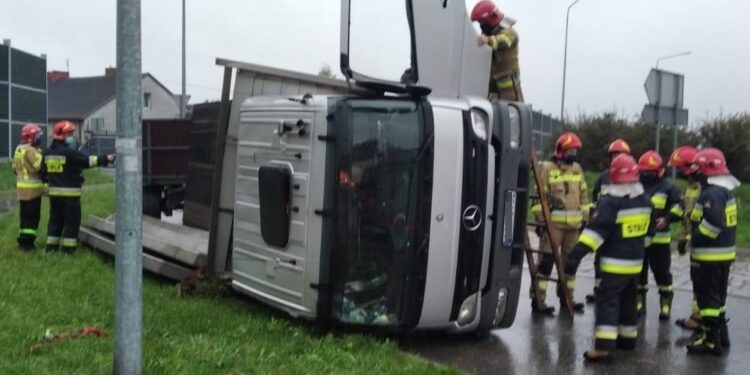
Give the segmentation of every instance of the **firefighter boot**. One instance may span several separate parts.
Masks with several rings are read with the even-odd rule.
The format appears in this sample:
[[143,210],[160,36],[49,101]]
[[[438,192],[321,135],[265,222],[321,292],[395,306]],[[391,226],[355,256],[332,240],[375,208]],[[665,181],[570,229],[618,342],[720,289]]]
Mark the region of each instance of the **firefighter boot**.
[[722,345],[720,339],[720,326],[717,318],[704,318],[703,320],[704,330],[702,334],[698,336],[696,340],[687,346],[687,350],[689,354],[709,354],[718,356],[722,354]]
[[[574,277],[568,284],[568,289],[571,301],[571,306],[574,312],[579,313],[583,313],[585,308],[584,303],[576,302],[574,298],[574,289],[573,284],[575,280]],[[561,288],[558,287],[557,292],[558,297],[560,302],[560,309],[562,310],[566,307],[565,298]]]
[[36,238],[21,234],[17,239],[17,242],[19,246],[20,249],[26,251],[30,251],[34,249],[34,241],[35,239]]
[[729,336],[727,324],[728,320],[725,316],[724,314],[721,314],[719,319],[720,329],[720,339],[722,346],[726,348],[730,347],[731,344]]
[[546,289],[548,282],[547,280],[538,280],[538,288],[539,294],[538,299],[532,287],[530,290],[531,303],[532,313],[546,315],[552,315],[555,311],[554,307],[549,306],[545,304],[546,296]]
[[639,289],[636,304],[638,316],[641,317],[645,315],[646,309],[646,303],[647,289]]
[[660,297],[660,309],[659,320],[664,321],[669,321],[671,317],[671,310],[673,295],[672,293],[663,293]]

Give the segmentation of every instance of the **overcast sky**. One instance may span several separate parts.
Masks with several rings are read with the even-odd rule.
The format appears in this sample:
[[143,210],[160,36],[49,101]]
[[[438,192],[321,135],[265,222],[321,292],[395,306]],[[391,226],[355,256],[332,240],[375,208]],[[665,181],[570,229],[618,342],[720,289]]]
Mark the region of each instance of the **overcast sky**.
[[[750,10],[750,1],[738,0],[582,0],[572,9],[570,26],[566,109],[569,115],[615,109],[624,116],[632,117],[639,113],[646,99],[642,83],[658,57],[684,51],[693,51],[690,56],[663,61],[662,68],[686,74],[685,105],[690,111],[691,120],[750,110],[750,28],[747,21]],[[215,57],[222,57],[316,74],[322,64],[328,64],[338,74],[339,34],[339,0],[187,0],[188,92],[196,102],[220,97],[221,69],[215,65]],[[64,70],[69,59],[71,76],[101,75],[106,66],[115,65],[115,20],[116,2],[112,0],[4,0],[0,20],[0,38],[10,38],[15,47],[36,54],[47,53],[49,69]],[[517,28],[521,39],[522,79],[526,100],[546,112],[559,114],[565,17],[568,0],[506,0],[497,3],[507,14],[518,20]],[[180,92],[180,0],[142,0],[143,71],[152,73],[175,93]],[[399,29],[385,26],[380,32],[387,34]],[[478,0],[467,0],[469,9]]]

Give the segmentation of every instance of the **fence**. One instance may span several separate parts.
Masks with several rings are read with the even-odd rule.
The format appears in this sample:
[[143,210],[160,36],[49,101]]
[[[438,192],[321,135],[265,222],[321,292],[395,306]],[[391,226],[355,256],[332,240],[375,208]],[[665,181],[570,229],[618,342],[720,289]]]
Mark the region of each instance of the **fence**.
[[532,128],[531,132],[533,145],[535,148],[539,157],[544,159],[550,156],[552,149],[553,137],[559,134],[563,124],[557,119],[540,111],[533,111],[532,116]]

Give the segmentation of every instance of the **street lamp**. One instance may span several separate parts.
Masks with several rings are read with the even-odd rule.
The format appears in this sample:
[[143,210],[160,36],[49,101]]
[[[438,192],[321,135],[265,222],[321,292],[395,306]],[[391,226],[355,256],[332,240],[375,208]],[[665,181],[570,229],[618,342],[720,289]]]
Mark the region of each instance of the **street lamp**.
[[657,59],[656,64],[656,69],[659,69],[659,63],[663,60],[690,55],[693,51],[686,51],[678,53],[664,56],[663,56]]
[[565,35],[564,50],[564,61],[563,72],[562,93],[561,104],[560,117],[560,121],[564,122],[565,93],[566,85],[567,54],[568,36],[569,20],[570,12],[573,6],[577,4],[581,0],[576,0],[570,4],[567,10],[566,21]]

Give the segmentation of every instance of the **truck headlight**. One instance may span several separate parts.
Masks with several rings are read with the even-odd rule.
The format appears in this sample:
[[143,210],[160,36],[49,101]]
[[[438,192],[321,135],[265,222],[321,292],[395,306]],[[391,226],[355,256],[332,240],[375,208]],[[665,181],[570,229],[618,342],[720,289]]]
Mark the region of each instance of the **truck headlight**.
[[501,322],[504,316],[507,304],[508,288],[501,288],[498,294],[498,299],[492,324],[494,326],[498,326]]
[[479,292],[477,292],[464,300],[460,308],[457,320],[457,325],[463,326],[473,322],[476,316],[477,310],[477,304],[478,300]]
[[510,124],[510,146],[512,149],[516,149],[519,147],[520,143],[521,130],[520,115],[518,108],[512,105],[507,106],[509,110]]
[[474,132],[477,137],[483,140],[487,140],[488,126],[488,117],[485,112],[481,110],[476,108],[470,109],[472,121],[472,127]]

